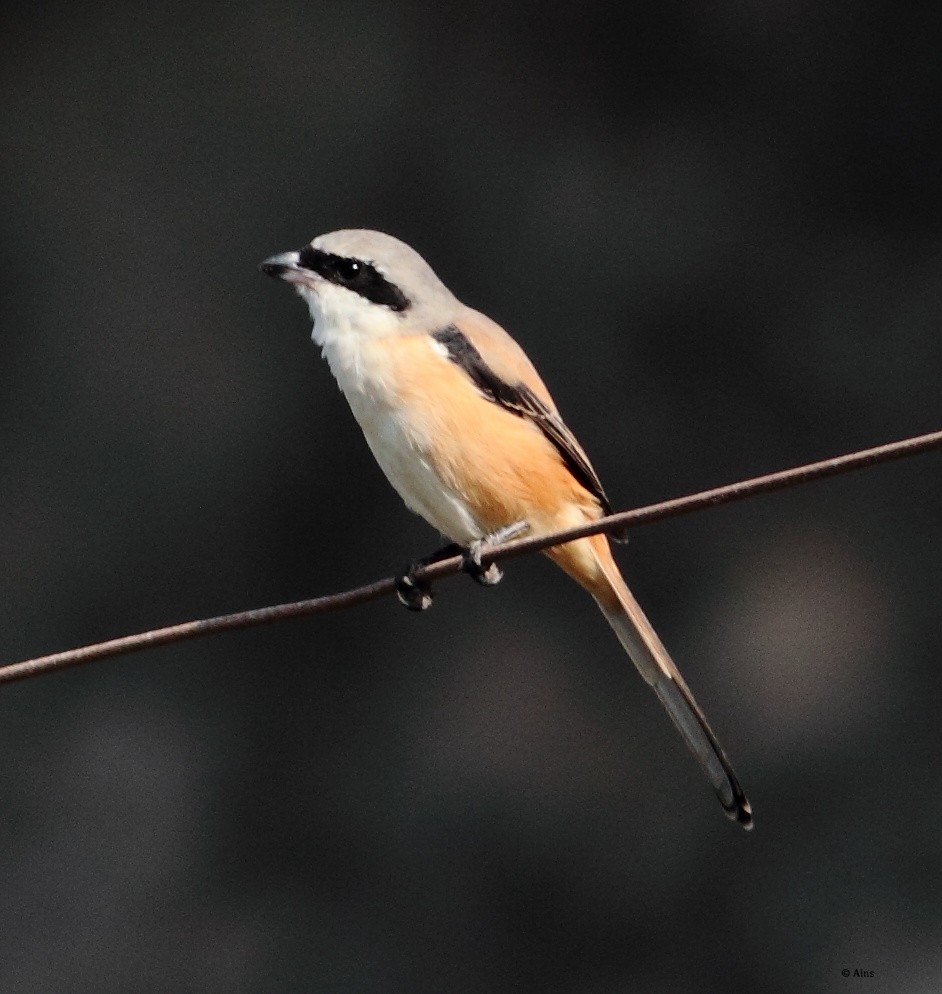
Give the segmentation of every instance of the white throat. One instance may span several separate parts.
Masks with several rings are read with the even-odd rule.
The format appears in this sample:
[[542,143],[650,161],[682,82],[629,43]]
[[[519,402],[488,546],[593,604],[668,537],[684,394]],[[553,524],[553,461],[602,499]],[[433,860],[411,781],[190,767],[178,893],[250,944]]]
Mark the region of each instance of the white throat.
[[341,389],[353,405],[357,393],[376,393],[385,372],[383,363],[377,363],[376,350],[371,347],[377,341],[402,332],[395,313],[350,293],[327,286],[314,290],[301,286],[298,291],[308,305],[313,323],[312,341],[318,345]]
[[[312,334],[362,430],[374,457],[407,506],[452,540],[467,545],[483,534],[464,498],[449,491],[436,472],[431,454],[434,432],[423,412],[404,408],[394,388],[394,374],[387,345],[390,336],[403,334],[403,328],[395,313],[367,301],[348,300],[351,294],[322,293],[302,287],[299,291],[308,304],[314,324]],[[430,352],[437,352],[433,338],[427,338]]]

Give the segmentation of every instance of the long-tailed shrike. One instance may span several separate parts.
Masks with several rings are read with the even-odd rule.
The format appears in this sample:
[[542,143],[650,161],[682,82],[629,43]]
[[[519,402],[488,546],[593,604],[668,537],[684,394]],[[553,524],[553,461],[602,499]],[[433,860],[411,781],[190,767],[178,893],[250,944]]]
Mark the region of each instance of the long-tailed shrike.
[[[610,511],[608,499],[587,455],[560,416],[550,394],[521,347],[497,323],[458,301],[415,250],[389,235],[369,230],[342,230],[319,236],[302,249],[273,256],[260,265],[264,273],[291,283],[307,303],[314,323],[312,331],[382,470],[407,505],[452,542],[469,551],[465,566],[483,582],[496,582],[500,571],[480,569],[480,550],[484,542],[524,531],[535,535],[591,521]],[[603,534],[546,550],[549,557],[592,595],[641,675],[653,689],[700,764],[728,815],[747,829],[752,827],[752,811],[731,765],[679,671],[623,579]],[[396,583],[402,600],[416,610],[429,605],[431,592],[406,571]]]

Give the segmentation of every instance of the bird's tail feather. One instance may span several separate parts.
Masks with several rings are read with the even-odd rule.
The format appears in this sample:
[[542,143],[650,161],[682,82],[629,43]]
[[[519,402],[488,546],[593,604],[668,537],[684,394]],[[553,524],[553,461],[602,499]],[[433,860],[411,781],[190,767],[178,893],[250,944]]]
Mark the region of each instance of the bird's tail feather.
[[601,541],[592,542],[594,555],[606,582],[590,591],[624,648],[647,683],[651,685],[668,714],[698,761],[728,816],[750,830],[753,825],[752,810],[733,769],[702,711],[660,639],[626,584],[611,555],[607,542],[600,535]]

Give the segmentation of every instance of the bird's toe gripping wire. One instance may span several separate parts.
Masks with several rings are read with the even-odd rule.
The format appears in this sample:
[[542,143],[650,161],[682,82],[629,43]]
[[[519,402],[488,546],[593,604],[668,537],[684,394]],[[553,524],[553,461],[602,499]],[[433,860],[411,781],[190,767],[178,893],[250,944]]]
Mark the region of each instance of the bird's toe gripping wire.
[[394,579],[398,599],[409,610],[420,612],[432,606],[434,596],[430,582],[418,578],[415,574],[421,568],[461,554],[461,569],[483,586],[493,586],[501,581],[503,574],[496,563],[482,565],[482,557],[489,548],[518,537],[530,530],[526,521],[519,521],[490,533],[465,548],[454,543],[448,544],[430,555],[411,561]]
[[417,578],[415,574],[418,569],[457,555],[464,551],[458,544],[451,543],[427,556],[412,561],[394,578],[396,593],[399,600],[407,609],[418,612],[426,610],[433,604],[433,593],[431,584],[427,581]]
[[395,577],[395,588],[398,599],[409,610],[418,612],[426,610],[433,605],[433,594],[431,585],[424,581],[420,581],[414,576],[413,571],[421,563],[417,561],[408,565],[404,571]]
[[486,567],[482,565],[482,556],[489,548],[521,536],[531,529],[527,521],[518,521],[497,530],[472,543],[467,549],[463,551],[461,569],[482,586],[494,586],[503,578],[503,572],[494,561]]

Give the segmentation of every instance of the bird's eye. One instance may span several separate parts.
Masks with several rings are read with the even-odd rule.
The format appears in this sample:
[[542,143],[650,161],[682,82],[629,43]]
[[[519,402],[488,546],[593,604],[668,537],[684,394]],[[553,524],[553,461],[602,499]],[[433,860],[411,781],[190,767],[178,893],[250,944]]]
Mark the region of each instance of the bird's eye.
[[336,270],[339,277],[345,282],[350,283],[355,281],[364,271],[364,265],[359,261],[355,259],[345,258],[339,258],[336,263]]

